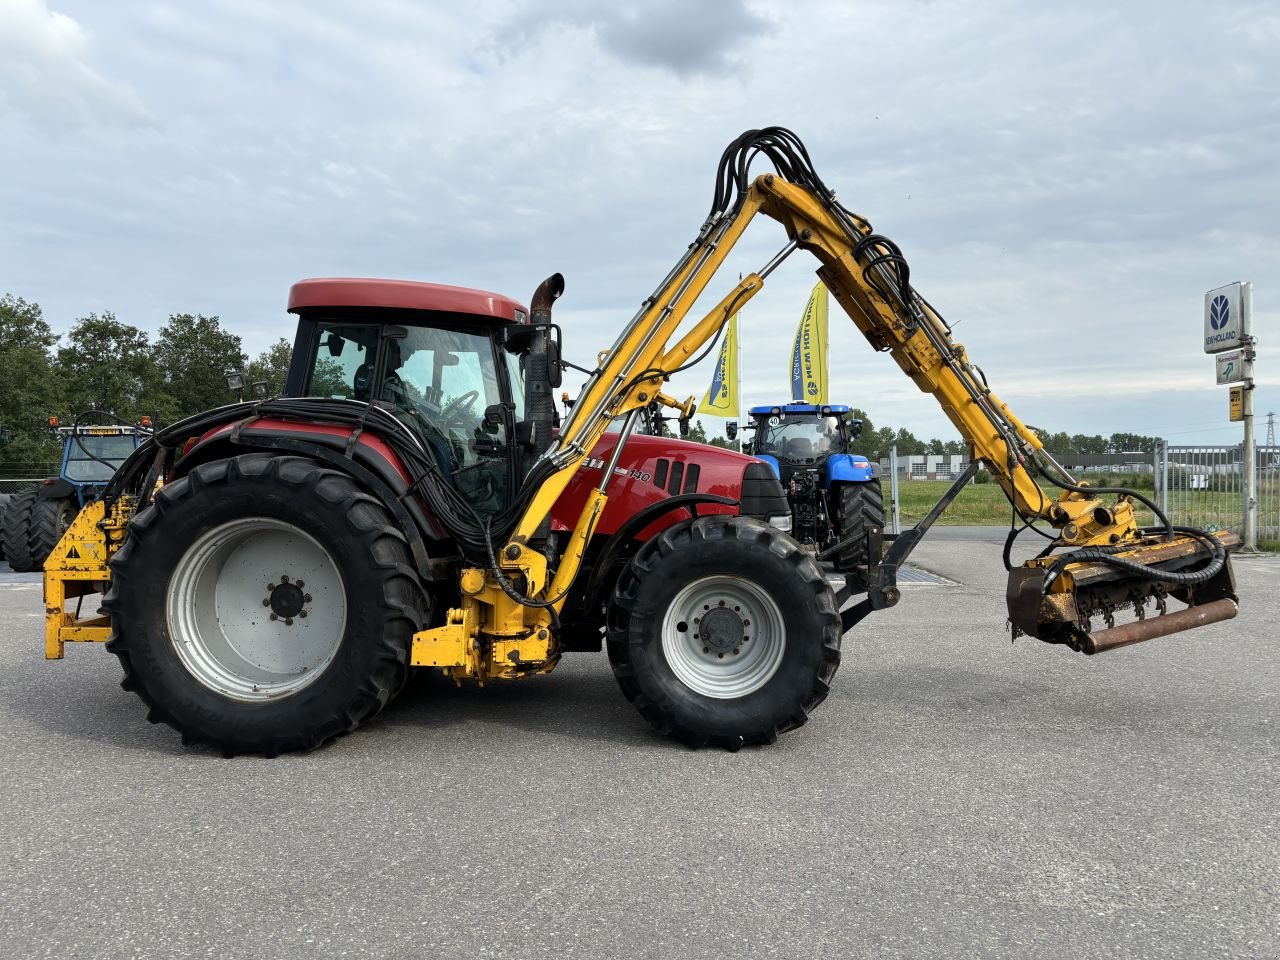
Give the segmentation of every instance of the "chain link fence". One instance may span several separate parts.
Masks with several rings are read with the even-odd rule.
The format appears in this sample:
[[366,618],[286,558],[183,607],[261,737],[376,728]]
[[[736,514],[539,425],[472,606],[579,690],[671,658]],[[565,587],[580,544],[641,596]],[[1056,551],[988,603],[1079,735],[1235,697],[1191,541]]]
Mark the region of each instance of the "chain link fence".
[[40,484],[46,479],[57,475],[61,466],[55,462],[42,462],[38,463],[16,463],[0,466],[0,494],[13,494]]

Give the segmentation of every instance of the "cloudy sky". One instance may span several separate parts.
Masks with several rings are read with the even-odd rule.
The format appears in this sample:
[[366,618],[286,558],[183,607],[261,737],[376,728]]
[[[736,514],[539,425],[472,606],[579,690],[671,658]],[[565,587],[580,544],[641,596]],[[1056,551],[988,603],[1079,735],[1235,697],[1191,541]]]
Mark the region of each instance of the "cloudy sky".
[[[558,269],[568,280],[558,311],[570,359],[585,362],[606,346],[694,235],[709,205],[715,164],[725,144],[746,128],[781,123],[800,133],[825,181],[905,250],[916,285],[943,311],[997,390],[1025,420],[1056,431],[1160,433],[1175,443],[1237,441],[1200,340],[1203,292],[1234,280],[1253,280],[1260,351],[1257,411],[1280,410],[1280,157],[1280,7],[1273,3],[788,2],[721,0],[494,2],[215,0],[199,3],[0,0],[0,289],[38,302],[59,331],[89,311],[113,310],[120,319],[153,330],[172,312],[218,313],[254,353],[291,329],[283,304],[291,281],[317,275],[392,276],[482,287],[526,299],[540,279]],[[955,436],[942,414],[835,312],[831,320],[833,397],[923,436]],[[793,256],[744,315],[743,363],[748,403],[786,397],[789,342],[812,280],[812,263]],[[714,299],[785,239],[774,223],[762,220],[739,248]],[[702,394],[711,361],[675,383],[676,392]]]

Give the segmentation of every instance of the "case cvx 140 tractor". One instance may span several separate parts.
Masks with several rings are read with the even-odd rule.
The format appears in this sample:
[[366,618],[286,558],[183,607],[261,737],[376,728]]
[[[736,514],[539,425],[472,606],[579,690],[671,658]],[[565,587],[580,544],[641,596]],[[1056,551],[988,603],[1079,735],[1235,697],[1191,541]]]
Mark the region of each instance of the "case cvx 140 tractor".
[[[898,604],[897,569],[982,461],[1023,520],[1051,527],[1049,548],[1009,572],[1008,611],[1015,632],[1091,654],[1233,617],[1237,608],[1227,551],[1239,538],[1172,526],[1143,493],[1078,484],[995,394],[937,311],[913,288],[903,252],[824,186],[798,138],[783,128],[748,131],[725,150],[710,206],[692,243],[608,349],[599,355],[570,411],[557,429],[553,401],[563,366],[552,305],[564,288],[559,274],[539,285],[528,308],[503,295],[430,284],[332,279],[298,282],[288,302],[299,322],[284,396],[215,409],[161,430],[130,456],[98,499],[81,510],[45,565],[45,652],[57,659],[67,642],[106,641],[150,716],[228,754],[313,748],[370,720],[403,686],[411,667],[436,671],[457,682],[519,681],[552,671],[566,652],[605,647],[620,689],[656,730],[691,745],[761,745],[804,723],[826,695],[840,659],[841,638],[872,612]],[[937,401],[970,446],[972,466],[916,527],[865,556],[867,566],[837,591],[815,557],[783,529],[795,523],[781,484],[770,465],[736,452],[634,433],[641,412],[656,401],[688,418],[696,404],[664,393],[667,378],[691,365],[783,260],[800,249],[818,259],[820,277],[858,329]],[[708,313],[676,332],[743,233],[759,214],[781,223],[787,241],[759,271],[744,276]],[[1138,526],[1133,499],[1155,507],[1157,526]],[[1127,605],[1138,619],[1118,626],[1113,613]],[[846,537],[826,551],[853,549]],[[770,168],[751,179],[757,160]]]

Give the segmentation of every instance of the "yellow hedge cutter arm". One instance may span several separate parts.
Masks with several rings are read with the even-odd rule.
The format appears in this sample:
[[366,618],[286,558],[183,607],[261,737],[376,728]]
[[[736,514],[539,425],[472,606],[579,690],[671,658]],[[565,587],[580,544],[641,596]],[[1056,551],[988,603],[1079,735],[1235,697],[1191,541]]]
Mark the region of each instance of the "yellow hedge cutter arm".
[[[1076,482],[1044,451],[1040,439],[995,395],[939,313],[910,285],[908,264],[897,246],[839,203],[814,172],[802,143],[788,130],[769,128],[746,133],[729,147],[721,161],[714,205],[695,242],[613,344],[575,402],[563,428],[541,457],[543,477],[497,563],[511,574],[528,574],[537,532],[566,485],[612,419],[656,400],[686,410],[661,392],[662,384],[716,337],[731,314],[760,291],[768,274],[797,248],[820,260],[819,277],[875,350],[887,351],[921,390],[932,395],[968,444],[972,467],[921,523],[893,542],[882,563],[866,571],[867,598],[844,615],[847,628],[871,611],[897,603],[896,569],[981,462],[992,472],[1025,524],[1044,520],[1057,532],[1047,552],[1010,572],[1008,600],[1012,630],[1093,653],[1235,616],[1236,603],[1227,549],[1239,542],[1229,533],[1213,535],[1167,524],[1146,532],[1136,522],[1132,500],[1141,499],[1161,517],[1157,506],[1133,491],[1089,487]],[[749,274],[676,344],[667,347],[676,330],[751,221],[761,213],[781,223],[791,240],[760,272]],[[589,500],[570,546],[561,558],[547,596],[561,594],[577,573],[582,543],[605,495]],[[494,584],[491,570],[487,590],[464,591],[472,603],[512,606],[468,621],[530,620],[531,611]],[[750,162],[763,153],[777,171],[748,180]],[[1138,622],[1115,628],[1114,611],[1126,606],[1135,610]],[[1169,595],[1189,605],[1187,611],[1167,612]],[[1091,633],[1090,619],[1099,615],[1108,629]],[[1062,491],[1046,494],[1036,476]]]

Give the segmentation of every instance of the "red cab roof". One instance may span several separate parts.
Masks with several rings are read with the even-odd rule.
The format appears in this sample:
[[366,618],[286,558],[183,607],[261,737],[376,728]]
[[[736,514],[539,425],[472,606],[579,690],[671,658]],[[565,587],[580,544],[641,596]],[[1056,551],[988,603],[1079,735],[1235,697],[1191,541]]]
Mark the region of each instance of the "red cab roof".
[[437,311],[478,315],[508,322],[528,322],[528,310],[523,304],[501,295],[479,290],[432,283],[396,280],[352,278],[318,278],[299,281],[291,286],[288,303],[289,313],[317,308],[350,307],[388,308]]

